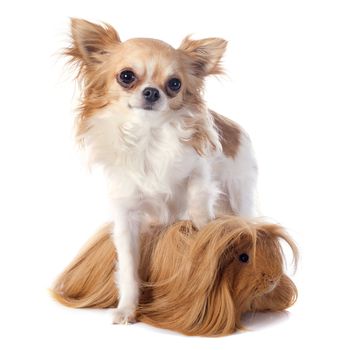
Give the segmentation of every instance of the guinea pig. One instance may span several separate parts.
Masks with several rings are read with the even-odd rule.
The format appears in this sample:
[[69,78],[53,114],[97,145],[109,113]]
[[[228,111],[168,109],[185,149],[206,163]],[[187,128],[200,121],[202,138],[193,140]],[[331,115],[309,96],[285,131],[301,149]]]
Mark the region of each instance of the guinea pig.
[[[297,298],[297,289],[289,277],[283,271],[284,259],[280,240],[284,240],[290,247],[296,263],[298,255],[297,247],[283,228],[275,224],[251,222],[235,216],[225,216],[212,221],[199,231],[188,221],[181,221],[165,228],[154,227],[150,232],[143,234],[141,244],[141,257],[139,270],[142,286],[137,315],[138,320],[157,327],[169,329],[188,335],[219,336],[230,334],[241,327],[241,315],[249,311],[281,311],[293,305]],[[101,229],[59,277],[52,290],[53,297],[64,305],[77,308],[88,307],[103,308],[116,306],[118,302],[118,294],[114,281],[116,252],[111,237],[112,227],[110,223]]]

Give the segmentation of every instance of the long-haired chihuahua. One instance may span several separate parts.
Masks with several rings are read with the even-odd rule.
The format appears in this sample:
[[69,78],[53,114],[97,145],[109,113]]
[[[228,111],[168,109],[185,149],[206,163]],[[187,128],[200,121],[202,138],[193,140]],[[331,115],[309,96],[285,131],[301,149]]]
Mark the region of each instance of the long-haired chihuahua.
[[169,225],[177,220],[190,219],[196,227],[200,228],[216,217],[226,214],[233,214],[248,217],[254,214],[254,191],[257,169],[249,138],[238,125],[208,108],[203,99],[204,80],[208,76],[222,73],[221,60],[228,42],[219,38],[196,40],[186,37],[177,49],[159,40],[144,38],[136,38],[122,42],[116,30],[108,24],[99,25],[80,19],[71,19],[71,45],[64,51],[78,70],[77,78],[82,82],[82,98],[77,120],[77,139],[86,149],[90,163],[102,165],[108,185],[114,223],[113,238],[117,250],[116,283],[120,294],[119,304],[114,313],[114,323],[127,323],[135,321],[135,312],[139,296],[139,235],[152,225]]

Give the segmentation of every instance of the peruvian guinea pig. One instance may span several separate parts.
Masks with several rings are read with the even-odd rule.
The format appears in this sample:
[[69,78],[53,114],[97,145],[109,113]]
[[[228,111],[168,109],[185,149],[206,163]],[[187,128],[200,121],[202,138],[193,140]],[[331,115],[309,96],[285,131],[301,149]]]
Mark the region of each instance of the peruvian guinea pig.
[[[154,326],[168,329],[188,335],[220,336],[230,334],[242,326],[240,320],[243,313],[251,311],[279,311],[288,308],[297,300],[297,290],[293,282],[283,272],[284,259],[280,239],[284,240],[290,247],[296,263],[298,253],[295,245],[283,228],[275,224],[255,223],[233,216],[226,216],[212,221],[199,231],[188,221],[182,221],[165,228],[153,228],[151,233],[142,234],[141,247],[142,251],[139,272],[142,287],[137,314],[137,320]],[[108,224],[99,231],[55,282],[52,293],[56,300],[65,305],[77,308],[91,307],[96,308],[115,307],[118,303],[118,293],[114,282],[116,253],[111,237],[112,225]]]

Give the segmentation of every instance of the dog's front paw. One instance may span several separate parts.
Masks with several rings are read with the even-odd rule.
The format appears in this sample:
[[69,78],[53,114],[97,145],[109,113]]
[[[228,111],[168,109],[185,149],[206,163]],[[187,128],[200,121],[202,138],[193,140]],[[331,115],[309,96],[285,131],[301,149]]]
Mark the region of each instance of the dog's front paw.
[[114,310],[113,320],[113,324],[131,324],[136,322],[136,312],[134,307],[118,307],[118,308]]

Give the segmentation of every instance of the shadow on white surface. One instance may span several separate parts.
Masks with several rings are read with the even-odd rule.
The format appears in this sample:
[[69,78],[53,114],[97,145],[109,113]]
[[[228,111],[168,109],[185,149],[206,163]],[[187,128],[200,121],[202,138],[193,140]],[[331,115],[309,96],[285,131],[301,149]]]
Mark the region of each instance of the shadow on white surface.
[[242,316],[242,323],[246,330],[251,331],[257,331],[277,324],[285,321],[289,319],[290,315],[289,311],[280,311],[278,312],[260,312],[256,313],[252,312],[247,313]]
[[[286,321],[290,318],[290,313],[287,311],[282,311],[278,312],[263,312],[255,313],[251,312],[243,315],[241,320],[244,328],[241,332],[240,330],[230,335],[235,335],[243,334],[247,332],[253,332],[263,330],[274,326]],[[141,322],[135,324],[137,328],[146,329],[156,333],[177,336],[184,336],[180,333],[179,333],[165,329],[154,327]]]

